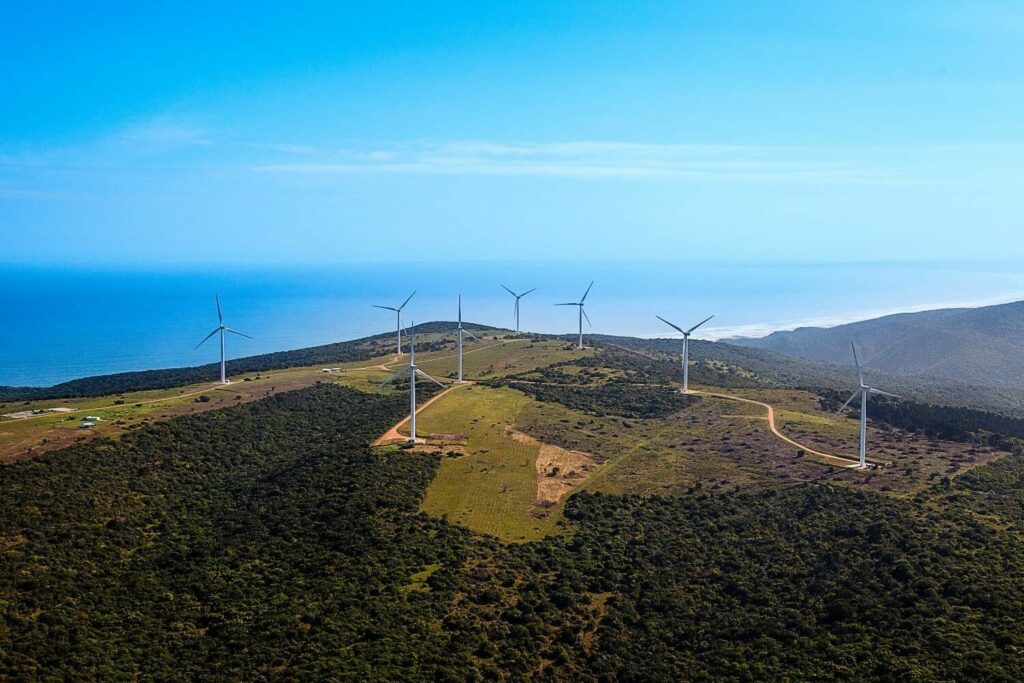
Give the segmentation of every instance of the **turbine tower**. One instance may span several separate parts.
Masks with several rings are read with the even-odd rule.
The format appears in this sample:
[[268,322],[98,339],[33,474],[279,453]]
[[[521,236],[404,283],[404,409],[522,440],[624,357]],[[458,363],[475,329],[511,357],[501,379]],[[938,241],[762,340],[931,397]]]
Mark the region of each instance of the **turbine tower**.
[[478,342],[483,340],[481,340],[463,327],[461,313],[461,293],[458,300],[458,327],[445,335],[445,337],[455,334],[457,335],[457,383],[463,383],[463,336],[467,335]]
[[395,308],[395,307],[376,305],[371,306],[381,309],[393,311],[396,313],[397,331],[397,349],[396,354],[401,356],[401,341],[402,331],[401,312],[407,304],[416,293],[415,290],[399,307]]
[[503,284],[501,286],[508,292],[515,297],[514,313],[516,324],[515,331],[519,334],[520,328],[519,318],[520,316],[520,299],[532,292],[536,290],[536,288],[531,289],[519,294],[518,294]]
[[382,387],[408,373],[409,379],[410,403],[410,435],[409,444],[416,444],[416,379],[417,375],[423,376],[443,388],[444,385],[417,367],[415,363],[414,338],[414,333],[410,337],[410,352],[409,365],[400,369],[396,372],[384,382],[379,385],[376,389],[378,392]]
[[577,306],[579,311],[579,335],[577,348],[581,350],[584,348],[583,343],[582,324],[584,317],[592,328],[592,324],[584,310],[584,303],[587,296],[594,283],[593,281],[592,281],[579,302],[560,303],[554,305],[559,306]]
[[858,388],[836,413],[833,417],[837,416],[850,405],[853,400],[859,396],[861,400],[860,426],[859,464],[855,467],[862,469],[866,467],[867,398],[869,394],[876,394],[898,399],[898,396],[866,385],[855,346],[851,340],[851,345],[858,374],[859,382]]
[[194,347],[193,351],[196,350],[212,337],[219,332],[220,334],[220,384],[228,384],[226,377],[225,344],[225,333],[229,332],[246,338],[253,339],[248,335],[244,334],[224,325],[221,308],[219,301],[219,295],[215,295],[215,299],[218,317],[218,327],[216,328],[198,344]]
[[690,335],[698,328],[703,325],[714,317],[714,314],[689,329],[685,330],[659,316],[655,316],[663,322],[678,331],[683,335],[683,349],[682,358],[683,380],[683,393],[688,393],[688,345]]

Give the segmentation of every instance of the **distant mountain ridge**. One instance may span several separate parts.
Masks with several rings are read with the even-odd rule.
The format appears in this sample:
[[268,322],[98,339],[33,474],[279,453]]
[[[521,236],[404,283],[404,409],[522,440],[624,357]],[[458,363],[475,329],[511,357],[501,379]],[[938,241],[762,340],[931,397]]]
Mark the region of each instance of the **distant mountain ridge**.
[[851,340],[856,341],[863,366],[898,375],[917,375],[949,379],[977,385],[1008,388],[1024,386],[1024,300],[1012,303],[975,308],[944,309],[892,315],[828,328],[799,328],[792,331],[776,332],[762,338],[733,339],[730,343],[776,352],[805,359],[852,365]]

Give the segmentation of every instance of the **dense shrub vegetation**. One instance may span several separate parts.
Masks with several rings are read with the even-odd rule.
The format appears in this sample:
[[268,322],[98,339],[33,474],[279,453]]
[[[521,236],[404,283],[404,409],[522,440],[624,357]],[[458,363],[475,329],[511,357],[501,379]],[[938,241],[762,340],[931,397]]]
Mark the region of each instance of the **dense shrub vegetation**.
[[[963,476],[935,492],[905,499],[814,484],[742,494],[696,492],[675,498],[578,494],[567,501],[568,535],[510,547],[417,512],[440,456],[400,451],[375,455],[365,444],[405,412],[402,396],[382,397],[326,385],[148,427],[114,442],[98,441],[0,469],[5,514],[0,519],[0,678],[236,680],[332,678],[346,680],[691,680],[713,677],[737,680],[903,679],[1024,680],[1024,551],[1020,542],[1020,458],[1016,455]],[[982,519],[973,500],[982,486],[990,492]],[[945,506],[932,505],[933,496],[947,496]]]
[[[912,432],[920,433],[929,438],[991,446],[1001,450],[1010,451],[1020,447],[1024,441],[1024,420],[989,412],[960,407],[941,406],[902,399],[897,400],[883,397],[870,396],[868,406],[869,419]],[[822,409],[829,411],[836,411],[848,397],[836,391],[824,391],[822,395]],[[852,414],[859,416],[859,402],[855,401],[851,408]]]
[[634,386],[626,383],[610,382],[592,386],[579,386],[567,384],[540,384],[509,381],[507,385],[525,393],[540,401],[552,401],[583,412],[598,416],[612,415],[621,417],[646,419],[663,417],[679,411],[699,400],[696,396],[686,395],[666,387],[650,386]]
[[700,399],[684,395],[666,386],[673,373],[669,363],[615,350],[602,351],[599,358],[589,357],[557,363],[528,372],[491,382],[494,386],[509,386],[525,393],[540,401],[555,402],[593,415],[651,419],[669,415],[685,408]]

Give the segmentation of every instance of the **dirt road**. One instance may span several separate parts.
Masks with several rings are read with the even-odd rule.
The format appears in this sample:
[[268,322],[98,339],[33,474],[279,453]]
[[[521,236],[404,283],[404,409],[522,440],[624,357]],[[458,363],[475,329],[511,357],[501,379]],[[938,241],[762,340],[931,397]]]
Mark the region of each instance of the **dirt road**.
[[[690,393],[714,397],[756,405],[767,410],[766,418],[770,431],[779,439],[797,448],[821,458],[834,465],[851,468],[859,466],[859,462],[856,460],[819,451],[802,444],[788,437],[779,431],[776,424],[774,407],[769,404],[754,400],[726,394],[696,390],[692,389]],[[877,464],[869,461],[868,464]]]
[[[400,427],[409,422],[409,417],[405,417],[393,426],[384,434],[375,441],[372,445],[380,445],[392,441],[405,441],[408,437],[404,436],[398,431]],[[438,400],[460,387],[472,385],[472,382],[465,382],[462,384],[453,384],[424,403],[417,406],[416,413],[418,415],[425,409]]]
[[[172,395],[165,397],[140,401],[135,401],[131,402],[131,406],[153,404],[192,396],[219,389],[225,388],[237,382],[229,381],[223,384],[218,382],[211,386],[201,388],[191,392]],[[69,415],[77,413],[100,411],[106,409],[121,408],[125,407],[125,404],[112,404],[101,406],[93,406],[85,408],[78,408],[57,412],[44,411],[40,414],[18,419],[19,422],[37,419],[45,417],[52,417],[55,415]]]

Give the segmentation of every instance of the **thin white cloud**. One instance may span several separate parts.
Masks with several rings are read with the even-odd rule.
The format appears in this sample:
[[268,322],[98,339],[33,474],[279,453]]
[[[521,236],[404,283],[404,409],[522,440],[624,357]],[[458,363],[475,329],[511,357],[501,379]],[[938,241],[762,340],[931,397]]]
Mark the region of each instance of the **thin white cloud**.
[[309,155],[323,152],[323,149],[315,146],[298,144],[282,143],[250,143],[251,146],[289,154],[302,155]]
[[786,157],[784,150],[733,145],[704,145],[646,144],[592,141],[576,141],[552,143],[515,142],[511,143],[473,140],[438,143],[434,142],[399,144],[385,149],[324,151],[316,161],[263,163],[253,165],[251,170],[268,173],[313,174],[357,174],[361,173],[554,177],[584,179],[641,179],[664,180],[708,179],[729,180],[780,180],[803,179],[848,182],[896,182],[895,176],[836,162],[809,161]]
[[43,190],[22,188],[4,187],[0,187],[0,199],[9,200],[50,201],[78,201],[84,199],[86,195],[75,192],[64,192]]
[[153,119],[134,123],[128,125],[110,137],[111,141],[134,143],[146,145],[171,146],[206,145],[211,144],[201,129],[189,126],[168,118],[161,117]]

